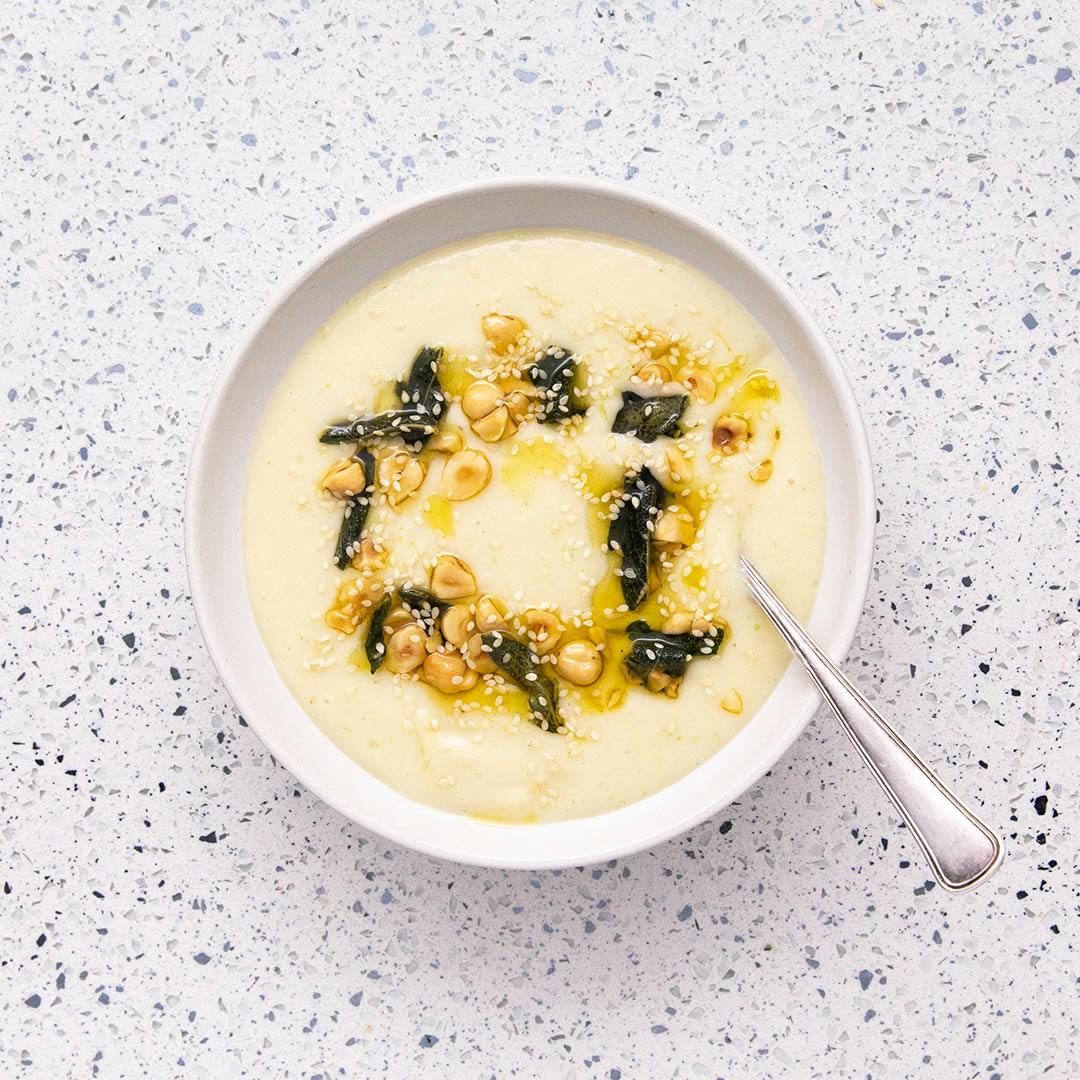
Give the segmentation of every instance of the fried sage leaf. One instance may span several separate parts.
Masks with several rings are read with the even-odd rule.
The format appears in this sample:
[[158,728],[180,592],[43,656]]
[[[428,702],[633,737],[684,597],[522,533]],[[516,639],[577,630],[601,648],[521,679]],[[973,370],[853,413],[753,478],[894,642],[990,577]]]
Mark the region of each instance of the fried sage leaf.
[[577,360],[570,351],[558,346],[551,346],[526,372],[529,379],[540,391],[540,405],[536,419],[543,424],[558,423],[585,412],[584,408],[574,402],[574,382]]
[[403,407],[408,410],[418,410],[433,417],[437,423],[445,412],[446,400],[438,376],[438,367],[443,355],[442,347],[425,347],[420,349],[413,361],[408,378],[404,381],[398,381],[396,385]]
[[408,378],[395,384],[402,403],[401,408],[374,414],[367,414],[351,421],[338,421],[328,426],[320,436],[320,442],[330,444],[353,441],[362,443],[385,438],[400,438],[410,448],[420,449],[438,429],[446,407],[446,401],[438,376],[438,365],[443,353],[441,348],[424,347],[420,349],[413,361]]
[[490,649],[493,662],[518,686],[527,694],[531,721],[543,730],[555,733],[561,723],[557,710],[558,693],[556,683],[541,663],[539,657],[527,643],[499,631],[491,631],[481,634],[482,644]]
[[402,604],[429,635],[435,632],[440,618],[445,609],[451,604],[440,600],[427,590],[406,583],[399,588],[398,595]]
[[375,464],[373,455],[365,449],[359,449],[352,457],[364,467],[365,485],[361,492],[346,499],[344,515],[335,551],[334,561],[339,570],[348,566],[359,545],[374,495],[375,487]]
[[624,484],[624,495],[616,515],[609,526],[608,546],[619,555],[621,560],[621,586],[624,600],[630,610],[635,610],[644,602],[648,593],[648,576],[652,531],[656,517],[663,505],[666,495],[665,489],[646,466],[639,473],[628,476]]
[[724,639],[724,627],[714,627],[700,635],[692,633],[670,634],[651,628],[646,622],[639,620],[629,624],[626,632],[632,643],[631,649],[624,662],[627,670],[634,677],[644,682],[652,671],[674,679],[681,679],[693,657],[715,655]]
[[689,402],[688,394],[646,397],[630,391],[623,391],[622,396],[623,403],[612,424],[612,433],[629,434],[646,443],[651,443],[663,436],[678,438],[683,434],[679,422]]
[[376,672],[382,663],[386,655],[386,649],[383,632],[384,623],[389,612],[393,601],[393,592],[388,590],[373,611],[364,644],[365,653],[372,675]]

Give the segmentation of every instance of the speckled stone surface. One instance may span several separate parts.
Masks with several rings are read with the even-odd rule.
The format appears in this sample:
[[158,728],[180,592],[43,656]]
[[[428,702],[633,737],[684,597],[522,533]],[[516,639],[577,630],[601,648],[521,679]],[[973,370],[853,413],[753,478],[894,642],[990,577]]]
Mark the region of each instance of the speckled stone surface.
[[[5,599],[1,672],[0,1075],[97,1077],[1027,1077],[1077,1075],[1078,748],[1080,369],[1078,364],[1080,71],[1074,2],[866,3],[765,4],[297,3],[50,4],[24,2],[0,26],[3,458],[0,533]],[[876,574],[848,670],[1007,838],[1009,861],[994,882],[968,897],[943,896],[833,722],[822,715],[770,775],[714,820],[655,850],[608,865],[559,873],[499,873],[444,865],[387,844],[324,808],[270,759],[222,690],[196,629],[183,570],[181,505],[187,455],[204,401],[224,358],[273,285],[340,231],[402,198],[468,178],[538,171],[601,176],[672,197],[748,240],[805,298],[841,355],[869,424],[881,504]]]

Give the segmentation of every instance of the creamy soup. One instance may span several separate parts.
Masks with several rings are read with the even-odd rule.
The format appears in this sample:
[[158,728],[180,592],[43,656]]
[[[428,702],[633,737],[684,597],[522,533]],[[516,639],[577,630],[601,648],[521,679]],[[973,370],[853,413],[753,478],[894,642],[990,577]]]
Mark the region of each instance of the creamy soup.
[[726,744],[759,709],[789,663],[789,653],[739,582],[736,556],[745,549],[798,616],[808,616],[815,596],[824,543],[824,484],[813,429],[790,369],[755,320],[714,281],[666,254],[588,233],[527,231],[492,235],[432,253],[385,276],[345,305],[309,341],[280,383],[258,432],[246,488],[245,541],[250,597],[267,647],[291,692],[322,730],[371,774],[417,801],[508,824],[594,815],[639,800],[682,777]]

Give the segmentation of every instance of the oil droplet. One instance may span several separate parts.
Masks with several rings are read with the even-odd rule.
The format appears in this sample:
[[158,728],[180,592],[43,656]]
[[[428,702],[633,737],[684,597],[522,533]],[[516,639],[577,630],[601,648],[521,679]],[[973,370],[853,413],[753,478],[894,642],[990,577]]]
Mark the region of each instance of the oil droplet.
[[443,496],[438,494],[431,494],[425,501],[423,507],[423,514],[425,519],[431,526],[445,535],[453,533],[453,508],[451,502]]

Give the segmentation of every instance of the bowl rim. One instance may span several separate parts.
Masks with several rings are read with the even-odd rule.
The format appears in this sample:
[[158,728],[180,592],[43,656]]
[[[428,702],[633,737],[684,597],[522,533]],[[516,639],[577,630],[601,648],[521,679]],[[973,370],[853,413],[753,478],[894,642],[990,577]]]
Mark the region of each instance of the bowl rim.
[[[876,525],[876,506],[871,455],[865,425],[845,371],[807,307],[782,278],[742,242],[704,218],[656,196],[606,181],[565,175],[522,175],[476,180],[444,187],[403,201],[392,201],[382,212],[341,231],[309,259],[283,277],[229,353],[207,399],[189,458],[184,507],[184,548],[188,582],[197,622],[209,656],[236,708],[273,758],[320,800],[350,820],[391,841],[433,857],[474,866],[511,869],[550,869],[589,865],[647,849],[689,830],[742,796],[770,770],[802,733],[821,704],[814,690],[797,709],[798,718],[757,760],[749,774],[698,807],[654,829],[618,840],[586,853],[499,855],[429,840],[424,834],[349,808],[319,776],[293,762],[258,716],[209,616],[206,576],[194,555],[203,523],[201,499],[208,469],[212,466],[209,445],[224,402],[254,344],[286,302],[344,250],[418,210],[434,208],[465,197],[499,193],[523,194],[535,189],[616,200],[647,213],[660,215],[702,235],[756,275],[793,318],[822,362],[822,370],[848,427],[856,489],[852,504],[857,530],[851,546],[851,590],[825,649],[836,663],[842,660],[853,642],[871,581]],[[507,825],[488,823],[492,829],[543,830],[588,821],[589,817],[542,824]],[[750,727],[768,706],[768,699],[736,736],[685,776],[694,776]],[[461,815],[422,804],[388,787],[398,799],[436,815],[474,821]],[[605,818],[657,797],[665,788],[652,795],[592,818]],[[369,779],[382,783],[357,763]]]

